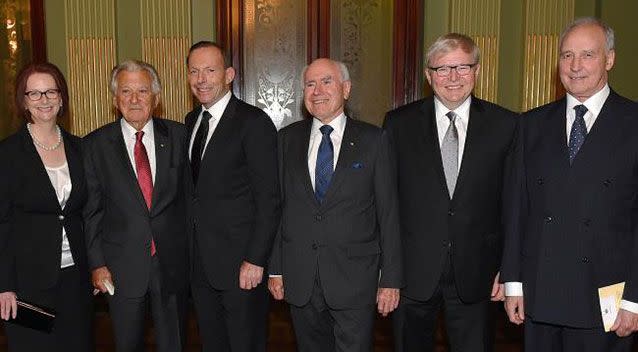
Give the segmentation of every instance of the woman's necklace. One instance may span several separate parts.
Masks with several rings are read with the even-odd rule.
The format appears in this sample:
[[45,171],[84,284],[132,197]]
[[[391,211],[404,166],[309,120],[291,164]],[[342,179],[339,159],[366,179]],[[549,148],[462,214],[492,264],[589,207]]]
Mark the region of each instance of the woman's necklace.
[[51,146],[47,146],[42,143],[38,140],[37,140],[32,132],[31,127],[31,123],[27,123],[27,129],[35,145],[46,151],[52,151],[58,148],[59,148],[62,143],[62,136],[60,127],[57,124],[56,127],[58,138],[57,142],[53,145]]

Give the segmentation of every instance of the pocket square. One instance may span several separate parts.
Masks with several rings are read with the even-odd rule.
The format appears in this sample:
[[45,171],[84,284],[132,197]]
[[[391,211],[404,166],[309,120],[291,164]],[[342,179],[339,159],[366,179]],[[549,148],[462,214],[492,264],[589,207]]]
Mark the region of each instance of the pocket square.
[[352,168],[355,169],[359,169],[363,168],[363,164],[359,162],[356,162],[352,164]]

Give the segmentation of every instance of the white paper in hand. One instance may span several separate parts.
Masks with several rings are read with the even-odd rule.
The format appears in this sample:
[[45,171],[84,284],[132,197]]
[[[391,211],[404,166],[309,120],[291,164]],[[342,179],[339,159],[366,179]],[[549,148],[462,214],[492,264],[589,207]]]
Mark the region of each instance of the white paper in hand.
[[108,280],[103,280],[103,282],[102,282],[106,288],[109,295],[113,296],[115,291],[115,288],[113,284]]

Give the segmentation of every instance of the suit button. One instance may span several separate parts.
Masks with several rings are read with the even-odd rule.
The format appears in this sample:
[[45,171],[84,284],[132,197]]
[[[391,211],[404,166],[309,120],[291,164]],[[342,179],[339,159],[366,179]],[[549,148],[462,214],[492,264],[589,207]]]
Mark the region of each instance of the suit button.
[[588,257],[583,257],[582,260],[583,263],[589,263],[589,261]]
[[320,221],[322,220],[322,216],[320,215],[315,215],[315,221]]
[[603,181],[603,185],[606,187],[609,187],[610,186],[612,181],[609,179],[607,179]]
[[539,185],[543,185],[544,183],[544,182],[543,178],[538,178],[537,180],[537,184]]
[[454,210],[453,209],[449,209],[447,214],[449,215],[447,216],[454,216],[455,214]]
[[317,250],[318,247],[317,244],[312,244],[312,246],[311,246],[313,250]]
[[550,216],[546,216],[544,220],[545,220],[546,223],[551,223],[553,220],[554,219]]
[[61,215],[61,213],[58,217],[59,220],[61,221],[65,219],[64,215]]
[[591,220],[589,219],[585,219],[583,220],[583,224],[585,227],[589,227],[591,223]]

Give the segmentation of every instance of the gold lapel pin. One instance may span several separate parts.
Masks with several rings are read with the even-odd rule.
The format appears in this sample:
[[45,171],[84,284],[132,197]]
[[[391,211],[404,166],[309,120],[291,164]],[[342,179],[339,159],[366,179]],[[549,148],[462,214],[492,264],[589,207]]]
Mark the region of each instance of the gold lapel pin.
[[355,144],[355,143],[351,141],[350,143],[349,141],[350,146],[354,146]]

